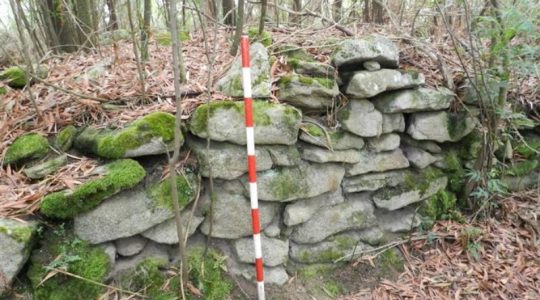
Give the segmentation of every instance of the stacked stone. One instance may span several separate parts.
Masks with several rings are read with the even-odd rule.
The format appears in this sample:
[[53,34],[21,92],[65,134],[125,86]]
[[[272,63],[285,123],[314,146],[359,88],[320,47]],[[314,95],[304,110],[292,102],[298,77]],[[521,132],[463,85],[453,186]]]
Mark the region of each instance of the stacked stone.
[[[317,264],[348,260],[419,225],[418,210],[423,202],[449,186],[460,184],[461,163],[453,164],[448,155],[456,152],[477,153],[478,141],[469,138],[476,125],[473,114],[448,111],[455,95],[445,88],[425,88],[423,75],[410,70],[399,70],[399,51],[392,42],[381,36],[343,41],[332,55],[332,65],[320,63],[306,52],[292,47],[286,47],[280,51],[286,58],[290,72],[278,81],[280,105],[266,101],[271,91],[270,60],[266,48],[258,43],[251,46],[255,133],[258,191],[266,283],[282,285],[288,281],[288,271],[304,264]],[[73,229],[76,236],[102,248],[109,255],[112,266],[108,277],[117,277],[150,256],[174,261],[178,239],[169,194],[168,179],[160,182],[152,169],[166,162],[163,155],[158,160],[145,158],[171,151],[174,137],[174,116],[156,111],[121,129],[68,128],[50,145],[61,151],[68,151],[72,145],[81,153],[112,161],[94,170],[93,176],[72,191],[61,191],[43,197],[41,213],[53,219],[73,219]],[[196,108],[183,137],[184,147],[197,158],[197,170],[177,177],[184,225],[188,238],[188,247],[211,235],[215,243],[228,256],[231,272],[253,280],[255,275],[248,186],[244,110],[242,101],[211,101]],[[49,141],[41,136],[31,134],[20,138],[7,150],[4,163],[19,167],[48,156]],[[241,97],[241,67],[237,58],[230,71],[216,84],[219,90],[232,97]],[[9,269],[9,283],[29,255],[25,251]],[[3,246],[4,238],[0,240],[0,249],[26,249],[27,239],[15,239],[12,245]],[[538,174],[538,154],[523,146],[523,153],[535,163],[532,174]],[[53,168],[34,169],[39,178],[55,172],[67,159],[63,153],[64,160]],[[214,179],[214,195],[210,195],[209,176]],[[336,126],[324,126],[327,119],[335,119]],[[0,219],[0,236],[4,226]]]

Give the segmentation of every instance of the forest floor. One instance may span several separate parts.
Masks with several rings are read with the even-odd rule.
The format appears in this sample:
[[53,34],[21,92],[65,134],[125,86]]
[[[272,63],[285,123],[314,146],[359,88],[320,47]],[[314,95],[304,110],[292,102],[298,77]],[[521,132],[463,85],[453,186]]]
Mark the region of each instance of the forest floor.
[[[269,290],[279,300],[285,295],[295,299],[322,299],[326,298],[358,299],[540,299],[540,191],[531,191],[501,199],[496,217],[464,223],[441,222],[428,232],[418,232],[398,245],[405,261],[403,272],[394,267],[391,271],[374,268],[383,251],[360,259],[334,271],[319,275],[317,270],[293,276],[285,288]],[[42,60],[50,69],[45,82],[38,82],[23,90],[11,90],[3,96],[0,105],[0,157],[4,157],[7,146],[18,136],[26,132],[38,132],[48,135],[53,134],[66,125],[120,126],[152,111],[175,112],[170,47],[150,43],[150,58],[143,66],[147,74],[144,91],[147,100],[140,101],[142,92],[131,44],[125,40],[110,46],[103,46],[91,52],[81,52],[59,56],[51,55]],[[206,38],[200,34],[193,34],[190,40],[184,43],[183,52],[189,82],[181,87],[186,97],[182,101],[183,119],[187,119],[198,105],[209,99],[222,99],[226,97],[207,87],[210,65],[212,83],[221,77],[235,58],[228,54],[230,33],[220,29],[215,39],[210,32]],[[97,162],[87,159],[77,159],[72,163],[65,166],[54,176],[37,183],[29,180],[18,170],[0,167],[0,216],[18,218],[35,213],[41,198],[47,193],[76,185],[93,170]],[[459,86],[464,75],[448,40],[425,41],[422,47],[415,46],[408,38],[386,32],[383,28],[365,27],[363,33],[378,32],[387,35],[399,44],[401,51],[401,68],[414,68],[425,75],[427,86],[442,86],[443,77],[436,63],[427,53],[433,51],[447,64],[454,82]],[[319,30],[271,30],[275,45],[295,44],[306,49],[322,62],[329,62],[331,50],[346,35],[334,28]],[[540,95],[531,93],[536,82],[532,79],[523,81],[519,91],[512,91],[512,98],[533,110],[540,106]],[[108,61],[104,74],[96,79],[85,79],[81,76],[88,68],[104,61]],[[272,77],[275,82],[285,70],[279,53],[272,67]],[[204,49],[205,38],[211,47],[217,44],[214,62],[209,64]],[[39,116],[28,96],[29,91],[35,95]],[[84,98],[73,93],[88,95]]]

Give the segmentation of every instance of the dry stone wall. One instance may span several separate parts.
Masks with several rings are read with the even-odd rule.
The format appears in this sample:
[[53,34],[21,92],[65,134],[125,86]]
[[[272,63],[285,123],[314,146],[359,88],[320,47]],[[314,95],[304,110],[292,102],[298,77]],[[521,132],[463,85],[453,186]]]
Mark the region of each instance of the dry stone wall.
[[[440,191],[458,191],[463,183],[464,167],[478,155],[477,121],[473,114],[449,109],[456,97],[448,88],[426,88],[424,76],[412,70],[399,69],[399,51],[391,41],[379,35],[343,41],[334,52],[331,65],[321,63],[302,50],[287,46],[282,50],[291,73],[281,77],[277,83],[279,104],[264,98],[256,98],[254,109],[258,191],[266,281],[275,284],[285,284],[290,270],[298,266],[350,260],[363,251],[367,251],[404,233],[419,225],[425,206],[433,206]],[[159,181],[155,174],[164,164],[164,157],[147,157],[170,151],[174,135],[174,116],[157,111],[120,130],[86,128],[78,133],[72,128],[61,133],[54,143],[66,151],[73,144],[77,151],[102,158],[119,160],[96,170],[102,176],[84,183],[74,191],[62,191],[43,198],[41,213],[53,220],[73,220],[73,233],[80,238],[104,249],[110,259],[108,278],[119,276],[149,256],[173,260],[178,242],[169,193],[169,180]],[[231,272],[252,278],[254,264],[247,171],[243,104],[240,99],[225,101],[214,101],[198,106],[184,131],[184,146],[197,160],[194,168],[181,170],[177,178],[183,222],[189,236],[188,245],[196,245],[208,235],[227,254]],[[258,43],[251,46],[253,61],[252,76],[257,97],[268,97],[270,92],[270,59],[266,48]],[[218,83],[218,89],[234,98],[241,95],[239,60]],[[508,174],[507,182],[515,181],[514,187],[526,186],[538,178],[538,156],[531,154],[530,161],[537,163],[525,174]],[[33,159],[46,155],[42,147],[35,150],[26,148],[22,154],[9,149],[9,163],[20,166]],[[9,276],[21,267],[20,258],[9,269]],[[55,171],[63,162],[43,171],[42,177]],[[38,144],[48,143],[41,138],[30,136]],[[536,134],[530,133],[532,142],[540,140]],[[213,177],[213,188],[209,188],[209,177]]]

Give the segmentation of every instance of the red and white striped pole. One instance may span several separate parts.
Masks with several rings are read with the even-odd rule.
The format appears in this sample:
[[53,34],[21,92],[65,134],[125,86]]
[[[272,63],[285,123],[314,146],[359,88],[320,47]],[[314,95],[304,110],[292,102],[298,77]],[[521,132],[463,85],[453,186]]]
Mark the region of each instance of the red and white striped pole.
[[263,266],[260,227],[256,174],[255,144],[254,137],[253,106],[250,68],[249,47],[249,42],[247,34],[243,34],[241,38],[242,76],[242,82],[244,94],[244,100],[245,118],[247,145],[248,165],[248,180],[249,184],[251,208],[253,235],[255,254],[256,277],[258,294],[258,300],[265,300]]

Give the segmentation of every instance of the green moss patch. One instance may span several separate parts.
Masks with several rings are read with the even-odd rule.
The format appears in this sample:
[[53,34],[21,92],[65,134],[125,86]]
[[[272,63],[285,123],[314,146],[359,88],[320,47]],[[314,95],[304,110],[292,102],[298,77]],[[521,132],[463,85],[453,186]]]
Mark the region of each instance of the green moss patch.
[[[188,254],[188,264],[189,280],[192,285],[197,288],[202,295],[202,298],[191,294],[189,289],[186,289],[186,299],[203,299],[216,300],[227,299],[233,287],[232,283],[224,275],[225,258],[219,255],[216,251],[210,250],[204,259],[203,254],[204,250],[200,248],[192,249]],[[170,277],[171,271],[167,272],[167,267],[166,262],[156,259],[147,259],[138,264],[132,273],[125,276],[122,280],[122,284],[124,288],[142,293],[149,297],[150,299],[169,300],[177,299],[178,291],[180,290],[178,277]]]
[[[166,31],[161,31],[154,34],[154,37],[157,43],[162,46],[171,46],[172,44],[172,36],[170,32]],[[179,31],[178,36],[179,40],[183,42],[185,41],[189,41],[190,37],[189,32],[185,31]]]
[[20,67],[16,66],[5,69],[3,72],[0,73],[0,80],[2,80],[6,81],[9,86],[13,88],[23,88],[28,83],[28,79],[26,75],[24,70]]
[[460,222],[465,220],[457,208],[457,199],[455,194],[446,190],[442,190],[433,196],[425,200],[420,210],[420,214],[422,215],[422,224],[426,227],[432,227],[436,221],[443,220],[454,220]]
[[72,125],[70,125],[60,130],[57,135],[54,143],[57,148],[62,151],[66,151],[70,149],[73,143],[75,137],[77,133],[77,129]]
[[379,262],[381,265],[382,269],[386,272],[392,272],[390,271],[399,272],[403,272],[404,268],[404,261],[401,255],[398,250],[394,248],[391,248],[380,254],[379,258]]
[[7,88],[4,86],[0,86],[0,96],[3,95],[7,94]]
[[[83,151],[92,152],[104,158],[122,158],[128,150],[135,149],[149,142],[155,138],[160,138],[163,143],[168,144],[174,142],[175,122],[175,117],[171,114],[163,112],[155,112],[135,121],[128,126],[122,129],[113,131],[99,131],[93,128],[87,128],[78,136],[75,142],[76,146]],[[183,144],[183,135],[181,139]]]
[[315,61],[314,57],[307,52],[307,51],[300,47],[295,45],[284,45],[277,50],[278,54],[281,55],[287,56],[288,60],[293,59],[301,61],[313,62]]
[[523,161],[512,163],[512,164],[508,172],[509,172],[510,175],[517,176],[519,177],[524,176],[534,171],[534,170],[538,168],[539,162],[538,160],[527,160]]
[[47,139],[36,133],[31,133],[18,137],[8,148],[6,154],[4,158],[4,164],[17,164],[29,160],[42,158],[47,155],[49,149],[49,145]]
[[533,138],[526,140],[526,144],[522,142],[515,147],[514,152],[526,158],[530,158],[539,156],[540,150],[540,138]]
[[105,165],[106,171],[105,175],[100,178],[90,180],[78,186],[73,190],[65,190],[47,195],[43,199],[41,203],[41,211],[45,216],[63,219],[71,218],[79,214],[90,210],[99,205],[102,201],[124,189],[132,188],[144,178],[145,174],[145,170],[136,161],[129,159],[123,159]]
[[467,128],[467,123],[465,120],[467,117],[467,112],[462,112],[450,113],[450,111],[447,115],[447,128],[449,136],[451,139],[455,139],[457,137],[461,136],[461,135]]
[[304,193],[309,187],[306,184],[305,180],[296,168],[292,169],[286,168],[283,168],[275,170],[276,173],[270,181],[269,185],[274,196],[278,199],[288,199],[296,195]]
[[[185,176],[179,174],[176,178],[176,182],[178,194],[178,199],[179,205],[181,209],[194,199],[197,192],[198,187],[197,178],[193,173],[189,173]],[[168,177],[161,182],[154,185],[150,187],[147,191],[148,196],[154,200],[158,206],[173,210],[173,205],[171,191],[171,182]]]
[[255,27],[252,27],[248,29],[248,35],[251,41],[257,41],[264,45],[266,47],[267,47],[271,46],[273,41],[270,33],[266,31],[263,31],[262,34],[259,34],[259,30]]
[[316,137],[321,137],[325,135],[323,130],[318,126],[314,124],[309,123],[306,125],[306,129],[309,135]]
[[34,299],[47,300],[74,299],[97,299],[104,292],[106,288],[84,280],[62,274],[56,274],[52,277],[42,282],[53,267],[54,268],[62,269],[68,272],[84,278],[88,280],[101,283],[105,280],[110,266],[109,258],[101,248],[97,247],[91,247],[88,243],[70,235],[54,233],[49,233],[42,243],[43,247],[34,252],[30,260],[30,266],[27,275],[31,282],[33,289],[33,293]]
[[0,233],[6,234],[13,239],[20,243],[26,243],[30,242],[33,237],[36,230],[36,227],[30,224],[26,224],[15,221],[8,221],[0,219]]
[[297,82],[303,85],[309,86],[314,85],[323,87],[328,89],[332,89],[334,87],[335,83],[334,79],[330,78],[322,77],[312,77],[300,75],[286,75],[282,76],[278,82],[278,85],[282,88],[288,88],[293,82]]

